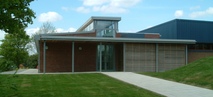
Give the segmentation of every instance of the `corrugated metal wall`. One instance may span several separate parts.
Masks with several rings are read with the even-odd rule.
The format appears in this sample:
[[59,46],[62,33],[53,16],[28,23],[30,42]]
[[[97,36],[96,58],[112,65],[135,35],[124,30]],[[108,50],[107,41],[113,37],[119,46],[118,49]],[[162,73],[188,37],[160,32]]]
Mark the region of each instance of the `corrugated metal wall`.
[[213,22],[211,21],[202,21],[190,20],[177,19],[152,27],[151,28],[140,31],[139,33],[159,33],[161,35],[161,39],[189,39],[196,40],[198,44],[199,43],[213,43]]
[[176,20],[178,21],[177,24],[177,39],[192,39],[197,41],[197,43],[213,43],[213,22],[204,21],[200,21],[186,20]]
[[152,27],[148,29],[143,30],[137,33],[158,33],[162,36],[159,38],[164,39],[176,39],[177,38],[177,34],[175,33],[177,33],[176,26],[177,28],[176,23],[177,25],[176,20],[173,20],[168,22]]

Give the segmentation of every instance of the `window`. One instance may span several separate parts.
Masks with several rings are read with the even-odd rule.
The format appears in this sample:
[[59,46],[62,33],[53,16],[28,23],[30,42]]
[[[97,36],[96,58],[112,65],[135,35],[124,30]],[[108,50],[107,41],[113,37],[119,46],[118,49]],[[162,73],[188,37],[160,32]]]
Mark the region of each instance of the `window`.
[[91,23],[85,28],[84,29],[83,31],[92,31],[94,28],[94,23],[93,22]]
[[98,37],[115,37],[115,34],[117,30],[117,23],[119,22],[115,21],[96,21],[95,27],[97,34]]
[[188,45],[189,50],[213,50],[213,44],[194,44],[192,45]]

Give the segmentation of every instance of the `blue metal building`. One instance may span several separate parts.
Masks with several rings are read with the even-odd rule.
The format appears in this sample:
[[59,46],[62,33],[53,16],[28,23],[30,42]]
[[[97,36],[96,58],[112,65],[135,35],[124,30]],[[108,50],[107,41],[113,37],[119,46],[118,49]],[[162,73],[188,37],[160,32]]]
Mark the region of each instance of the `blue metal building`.
[[191,20],[175,19],[161,24],[144,30],[137,32],[140,33],[159,33],[161,35],[161,39],[192,39],[197,41],[197,43],[213,43],[213,22],[211,21],[205,21]]

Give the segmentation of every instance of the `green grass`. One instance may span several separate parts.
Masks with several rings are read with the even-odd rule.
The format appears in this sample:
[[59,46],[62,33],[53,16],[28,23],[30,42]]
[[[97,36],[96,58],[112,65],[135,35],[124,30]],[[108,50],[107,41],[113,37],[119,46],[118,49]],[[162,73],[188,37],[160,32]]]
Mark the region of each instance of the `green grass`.
[[[6,92],[4,96],[26,97],[161,97],[161,95],[154,93],[138,87],[122,82],[104,75],[102,74],[97,73],[93,74],[55,74],[48,75],[50,74],[44,75],[16,75],[16,77],[12,79],[17,85],[17,89],[19,89],[15,92],[10,91],[12,90],[4,90],[4,92]],[[0,81],[7,78],[12,76],[13,75],[0,75]]]
[[165,72],[157,73],[142,73],[150,76],[152,76],[165,79],[179,82],[188,84],[197,86],[206,88],[213,89],[213,57],[207,57],[209,58],[204,58],[191,63],[187,65],[174,70],[169,71]]

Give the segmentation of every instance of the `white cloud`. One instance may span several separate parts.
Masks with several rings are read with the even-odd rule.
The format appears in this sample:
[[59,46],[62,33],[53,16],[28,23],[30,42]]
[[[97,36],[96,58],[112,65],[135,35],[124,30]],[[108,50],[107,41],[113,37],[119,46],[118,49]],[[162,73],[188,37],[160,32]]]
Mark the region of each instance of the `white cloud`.
[[189,10],[195,10],[200,9],[200,6],[194,6],[189,8],[191,9]]
[[80,8],[79,6],[76,10],[77,12],[84,13],[89,13],[90,11],[90,9],[82,6]]
[[74,32],[78,29],[76,29],[72,27],[70,27],[70,28],[66,30],[62,28],[57,28],[56,30],[58,33],[63,32]]
[[65,11],[69,11],[71,9],[68,7],[61,7],[61,9]]
[[76,9],[76,11],[84,13],[88,13],[93,11],[94,12],[110,13],[124,13],[128,11],[128,7],[129,8],[135,5],[141,1],[142,0],[83,0],[83,6],[80,7]]
[[46,12],[48,13],[44,13],[40,14],[39,18],[39,22],[54,22],[62,19],[62,16],[56,12]]
[[120,7],[110,6],[112,5],[108,5],[104,6],[97,6],[93,7],[93,11],[97,12],[110,13],[122,13],[126,12],[126,9]]
[[28,28],[25,30],[26,32],[30,37],[38,31],[39,31],[39,30],[38,26],[37,28]]
[[68,30],[70,32],[74,32],[78,29],[70,27]]
[[203,11],[199,11],[193,12],[189,15],[192,19],[193,18],[201,17],[209,15],[213,15],[213,7],[209,7],[209,8]]
[[110,4],[110,5],[118,7],[130,7],[135,5],[141,1],[142,0],[109,0],[111,1]]
[[94,6],[101,5],[110,1],[111,0],[83,0],[83,5],[86,6]]
[[184,13],[182,10],[176,10],[174,14],[175,17],[178,18],[182,17]]

